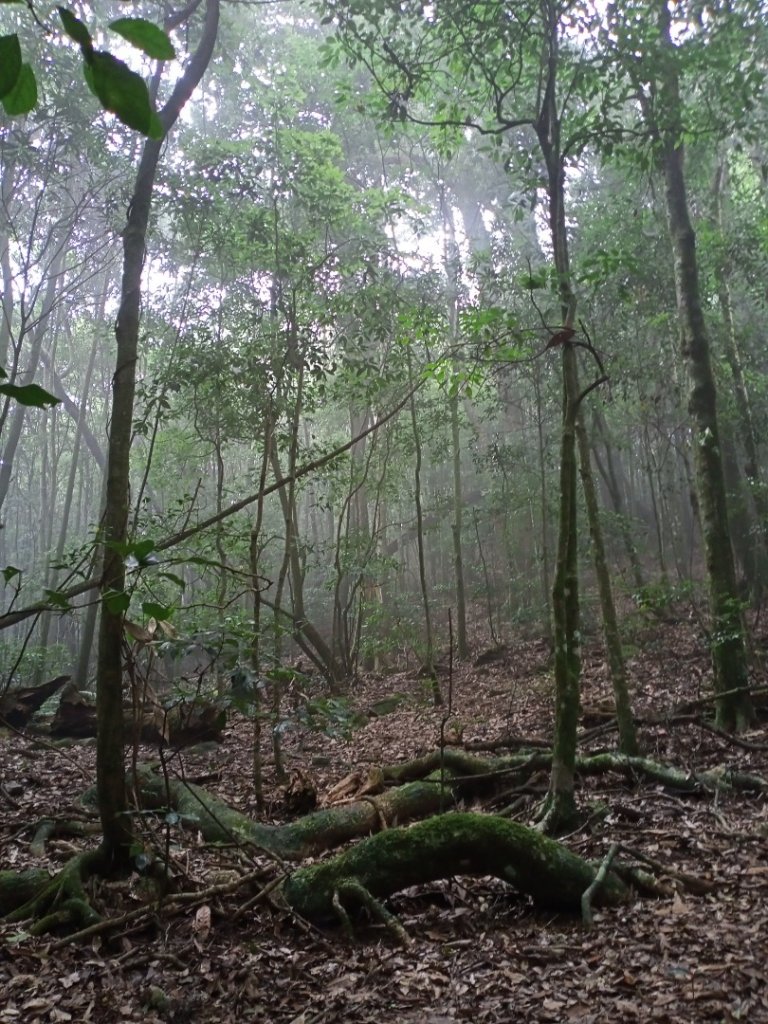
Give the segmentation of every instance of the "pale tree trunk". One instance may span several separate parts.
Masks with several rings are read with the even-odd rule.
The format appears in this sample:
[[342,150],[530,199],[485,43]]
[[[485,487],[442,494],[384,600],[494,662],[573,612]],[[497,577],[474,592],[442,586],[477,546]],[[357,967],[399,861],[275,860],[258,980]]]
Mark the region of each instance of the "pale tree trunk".
[[[107,465],[106,500],[101,529],[104,552],[101,582],[102,606],[99,631],[97,665],[97,792],[103,835],[101,851],[106,865],[124,869],[129,863],[132,834],[126,803],[122,698],[122,655],[124,607],[109,598],[110,594],[124,594],[126,577],[124,557],[112,545],[126,542],[129,510],[130,482],[130,459],[140,319],[141,281],[154,182],[164,140],[147,139],[144,143],[123,237],[123,271],[120,303],[116,324],[116,367],[112,383],[112,400]],[[207,0],[204,27],[197,47],[159,116],[166,136],[207,68],[217,36],[220,0]]]
[[[72,452],[63,507],[59,520],[59,530],[53,561],[56,566],[62,562],[67,539],[78,471],[84,424],[90,396],[91,381],[100,341],[99,333],[97,329],[94,333],[86,367],[72,446]],[[44,613],[41,620],[40,643],[44,655],[37,676],[38,682],[42,682],[45,668],[45,652],[47,647],[52,613]],[[102,324],[109,286],[109,274],[107,274],[97,301],[94,322],[98,325]],[[58,572],[56,569],[49,569],[46,588],[56,589]]]
[[[5,160],[2,175],[0,179],[0,269],[2,273],[2,290],[0,294],[0,366],[7,371],[7,362],[11,344],[11,329],[14,305],[13,276],[10,255],[11,218],[9,209],[13,196],[17,162],[16,156]],[[16,142],[12,129],[9,133],[9,142]],[[21,146],[17,146],[16,152],[20,151]],[[0,430],[3,425],[0,421]]]
[[[257,810],[262,811],[264,804],[262,752],[261,752],[263,705],[261,685],[262,673],[261,581],[259,567],[262,544],[261,536],[264,516],[264,493],[274,435],[273,411],[269,409],[264,418],[263,448],[259,482],[259,497],[249,539],[249,562],[252,592],[252,615],[253,635],[249,654],[252,679],[252,711],[253,717],[252,740],[252,781]],[[276,759],[276,769],[278,774],[283,770],[279,755]],[[276,641],[278,627],[275,622]],[[286,566],[288,554],[286,550]]]
[[675,47],[670,35],[670,15],[666,0],[660,0],[658,15],[662,58],[659,64],[659,108],[665,112],[666,122],[661,129],[654,123],[660,146],[659,157],[664,176],[667,211],[673,254],[681,349],[690,380],[689,407],[694,433],[695,472],[708,579],[711,626],[711,651],[717,700],[716,719],[718,725],[729,730],[744,730],[755,718],[749,692],[749,678],[743,620],[737,589],[728,518],[716,406],[716,389],[710,358],[709,342],[701,303],[695,235],[689,213],[684,173],[680,92]]
[[466,615],[466,595],[462,535],[463,509],[459,408],[459,397],[457,392],[449,397],[449,406],[451,426],[453,479],[453,522],[451,526],[453,545],[455,587],[456,598],[457,652],[459,659],[467,659],[469,655]]
[[[421,493],[422,453],[421,439],[416,414],[415,397],[412,392],[410,399],[410,413],[415,452],[414,473],[414,499],[417,531],[416,535],[420,588],[424,615],[425,641],[424,673],[430,685],[434,706],[439,707],[443,703],[434,663],[434,639],[425,560],[425,551],[423,527],[424,522]],[[411,353],[409,348],[408,355],[409,385],[413,390],[414,384]]]
[[[466,596],[462,536],[463,508],[459,408],[459,390],[455,388],[449,396],[449,405],[452,453],[453,489],[453,521],[451,525],[455,584],[456,610],[456,637],[458,658],[463,660],[469,657],[466,615]],[[447,283],[447,294],[449,341],[451,348],[455,348],[459,340],[459,295],[461,272],[460,252],[457,242],[454,215],[445,192],[445,187],[440,185],[440,203],[446,242],[443,260]]]

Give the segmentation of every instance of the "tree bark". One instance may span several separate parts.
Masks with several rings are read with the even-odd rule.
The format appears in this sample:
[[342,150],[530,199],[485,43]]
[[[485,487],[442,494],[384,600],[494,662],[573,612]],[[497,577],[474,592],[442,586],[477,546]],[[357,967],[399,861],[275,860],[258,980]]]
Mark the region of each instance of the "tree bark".
[[711,626],[710,644],[716,692],[723,695],[716,705],[716,721],[721,728],[738,731],[747,728],[755,718],[749,694],[749,678],[742,613],[738,595],[728,519],[722,457],[717,418],[715,382],[710,359],[710,345],[701,303],[695,235],[689,212],[684,172],[683,132],[679,76],[675,46],[671,37],[668,0],[660,0],[658,14],[661,51],[659,66],[659,107],[666,119],[663,125],[652,124],[658,134],[659,156],[664,176],[667,212],[673,252],[681,351],[690,380],[689,409],[694,431],[695,470],[708,579]]
[[[141,294],[141,281],[153,188],[163,140],[149,139],[144,143],[123,237],[123,271],[120,304],[115,328],[116,346],[116,367],[112,383],[112,400],[107,462],[106,505],[101,527],[104,556],[100,587],[103,600],[98,642],[97,671],[98,734],[97,739],[97,787],[103,832],[102,853],[107,864],[122,868],[129,863],[132,835],[126,806],[122,701],[122,656],[124,605],[109,596],[125,594],[125,558],[115,546],[127,539],[130,487],[130,454],[138,352]],[[159,115],[166,136],[207,68],[217,36],[220,0],[207,0],[204,27],[196,50]]]

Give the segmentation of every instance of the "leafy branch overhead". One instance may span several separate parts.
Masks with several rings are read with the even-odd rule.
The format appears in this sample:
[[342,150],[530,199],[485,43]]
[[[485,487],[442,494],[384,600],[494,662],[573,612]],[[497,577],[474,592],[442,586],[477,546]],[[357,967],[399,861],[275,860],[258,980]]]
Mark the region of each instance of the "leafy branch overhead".
[[[61,6],[57,9],[65,34],[80,47],[83,60],[83,72],[87,84],[104,109],[114,114],[122,123],[146,136],[156,139],[163,138],[164,130],[154,108],[146,83],[140,74],[130,69],[126,63],[108,51],[96,49],[90,29],[67,8]],[[38,103],[37,81],[32,67],[23,61],[18,35],[14,33],[0,37],[0,100],[7,115],[15,116],[29,113]],[[142,18],[122,17],[110,23],[109,28],[149,58],[161,61],[175,59],[175,50],[166,32],[156,25]]]

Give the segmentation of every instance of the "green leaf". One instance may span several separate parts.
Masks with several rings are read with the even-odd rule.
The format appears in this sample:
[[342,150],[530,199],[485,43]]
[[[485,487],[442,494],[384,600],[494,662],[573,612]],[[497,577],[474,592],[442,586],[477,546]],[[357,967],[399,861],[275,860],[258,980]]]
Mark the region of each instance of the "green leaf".
[[175,50],[167,34],[153,23],[141,18],[126,18],[118,19],[110,23],[109,28],[116,32],[135,47],[142,51],[149,57],[160,60],[169,60],[175,58]]
[[132,553],[140,563],[155,549],[155,542],[148,538],[135,542],[132,546]]
[[22,64],[21,50],[17,34],[0,36],[0,98],[7,96],[13,89],[20,73]]
[[130,605],[130,595],[123,591],[107,590],[103,598],[105,606],[111,614],[116,615],[122,614],[127,611]]
[[92,50],[92,38],[86,25],[69,10],[60,6],[57,9],[64,29],[67,35],[85,50]]
[[172,616],[174,610],[172,606],[164,606],[158,603],[148,601],[142,603],[142,611],[147,617],[154,618],[159,621],[168,621]]
[[3,107],[9,116],[16,116],[26,114],[36,106],[38,97],[37,85],[34,73],[30,65],[23,63],[14,87],[2,100]]
[[43,591],[45,602],[52,607],[67,611],[71,608],[69,600],[63,592],[46,588]]
[[130,541],[107,541],[105,546],[114,551],[123,558],[132,558],[138,563],[144,562],[149,554],[155,549],[155,542],[149,538],[145,538],[141,540]]
[[21,574],[21,570],[16,567],[12,565],[7,565],[2,571],[2,575],[7,585],[14,577]]
[[87,83],[105,109],[115,114],[125,125],[153,138],[162,138],[162,126],[152,108],[147,87],[142,77],[133,71],[122,61],[105,51],[94,51],[86,56],[85,75]]
[[9,384],[0,384],[0,393],[5,394],[17,400],[20,405],[41,408],[58,404],[60,400],[36,384],[21,386]]

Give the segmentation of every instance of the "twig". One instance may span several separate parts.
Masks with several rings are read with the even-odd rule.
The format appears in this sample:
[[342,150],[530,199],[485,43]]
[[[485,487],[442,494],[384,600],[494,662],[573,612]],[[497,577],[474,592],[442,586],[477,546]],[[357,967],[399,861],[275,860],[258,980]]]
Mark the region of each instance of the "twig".
[[582,895],[581,900],[582,921],[586,927],[591,927],[594,922],[592,907],[592,900],[604,883],[611,865],[619,849],[619,843],[613,842],[610,847],[597,872],[594,879]]

